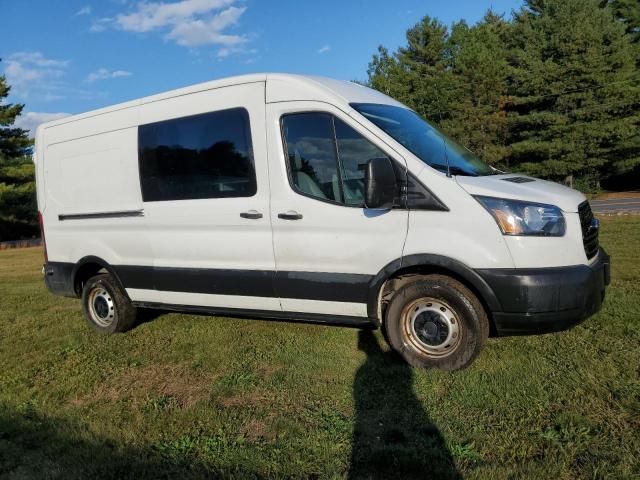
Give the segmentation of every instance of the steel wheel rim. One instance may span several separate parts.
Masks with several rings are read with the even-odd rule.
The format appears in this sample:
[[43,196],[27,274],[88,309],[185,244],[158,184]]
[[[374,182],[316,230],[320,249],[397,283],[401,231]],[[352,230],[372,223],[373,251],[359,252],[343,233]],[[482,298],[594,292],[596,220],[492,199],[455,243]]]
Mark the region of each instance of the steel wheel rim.
[[107,327],[111,325],[115,318],[115,306],[111,294],[101,287],[97,287],[90,291],[88,301],[89,311],[92,319],[96,324],[102,327]]
[[405,337],[413,348],[432,357],[444,357],[453,353],[461,341],[463,330],[458,314],[445,302],[439,299],[431,298],[421,298],[409,303],[403,310],[402,323]]

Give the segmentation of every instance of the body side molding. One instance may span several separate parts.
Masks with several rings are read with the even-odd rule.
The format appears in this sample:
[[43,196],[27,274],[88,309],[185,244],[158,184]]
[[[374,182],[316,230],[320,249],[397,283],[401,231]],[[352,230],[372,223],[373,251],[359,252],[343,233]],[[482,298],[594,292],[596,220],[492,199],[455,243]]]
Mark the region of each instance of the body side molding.
[[63,214],[58,214],[58,221],[73,220],[96,219],[114,218],[135,217],[140,217],[144,216],[144,212],[143,208],[138,210],[115,211],[101,212],[85,213]]

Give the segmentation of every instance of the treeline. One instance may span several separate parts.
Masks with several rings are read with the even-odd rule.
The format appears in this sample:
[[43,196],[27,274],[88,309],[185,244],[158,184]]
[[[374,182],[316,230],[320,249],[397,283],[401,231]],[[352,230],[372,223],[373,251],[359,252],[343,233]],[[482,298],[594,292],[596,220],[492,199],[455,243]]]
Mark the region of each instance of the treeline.
[[[489,11],[481,21],[473,25],[460,21],[449,27],[429,16],[407,31],[407,44],[392,52],[381,46],[369,65],[368,81],[371,86],[398,99],[441,128],[493,166],[559,181],[572,178],[576,187],[586,191],[599,189],[602,182],[612,178],[627,178],[627,188],[640,188],[640,0],[528,0],[510,19]],[[15,127],[14,123],[24,106],[4,102],[10,90],[5,77],[0,76],[0,241],[38,235],[34,172],[30,157],[32,143],[26,131]]]
[[369,85],[405,103],[494,166],[559,181],[573,178],[575,187],[595,191],[606,178],[628,175],[640,189],[640,2],[636,0],[530,0],[509,19],[489,11],[480,22],[471,26],[461,20],[449,28],[436,19],[426,16],[406,33],[406,44],[392,52],[381,46],[370,63],[368,73]]
[[7,159],[0,156],[0,241],[28,238],[39,235],[37,220],[37,212],[34,165],[29,157],[22,157],[11,159]]
[[34,165],[31,161],[30,152],[32,144],[27,131],[14,126],[14,122],[23,109],[23,105],[9,104],[3,101],[9,95],[9,87],[4,76],[0,76],[0,241],[27,238],[38,234]]

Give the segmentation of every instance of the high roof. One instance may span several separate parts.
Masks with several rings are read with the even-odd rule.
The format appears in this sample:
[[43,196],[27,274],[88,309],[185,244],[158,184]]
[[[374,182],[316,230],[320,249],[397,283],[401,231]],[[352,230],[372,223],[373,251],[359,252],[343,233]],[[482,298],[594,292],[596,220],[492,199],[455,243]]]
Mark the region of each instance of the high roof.
[[367,87],[352,82],[324,77],[274,73],[257,73],[223,78],[181,88],[145,97],[56,120],[43,124],[40,128],[46,128],[129,108],[166,99],[229,86],[266,81],[266,103],[294,100],[320,101],[333,103],[348,109],[350,103],[380,103],[396,105],[402,105],[388,96]]
[[309,76],[286,74],[267,74],[267,103],[279,101],[296,100],[305,100],[328,101],[332,103],[341,103],[346,107],[351,103],[381,103],[402,106],[399,102],[377,91],[353,82],[317,76]]

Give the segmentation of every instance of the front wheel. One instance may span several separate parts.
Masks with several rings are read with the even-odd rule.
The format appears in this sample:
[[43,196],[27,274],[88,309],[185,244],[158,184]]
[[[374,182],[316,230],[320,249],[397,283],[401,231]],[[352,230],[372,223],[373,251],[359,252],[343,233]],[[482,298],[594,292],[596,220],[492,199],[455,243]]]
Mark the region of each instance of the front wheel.
[[467,367],[478,355],[488,336],[489,328],[487,315],[480,301],[466,286],[454,279],[441,275],[427,275],[421,279],[401,287],[392,297],[385,318],[385,328],[390,345],[396,351],[412,366],[448,370],[457,370]]
[[134,326],[136,319],[136,309],[131,303],[120,286],[110,274],[99,274],[89,279],[83,287],[82,298],[83,311],[86,320],[90,327],[101,333],[107,334],[126,331]]

